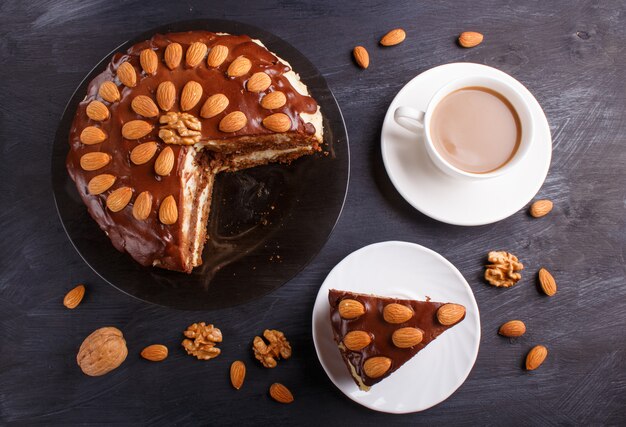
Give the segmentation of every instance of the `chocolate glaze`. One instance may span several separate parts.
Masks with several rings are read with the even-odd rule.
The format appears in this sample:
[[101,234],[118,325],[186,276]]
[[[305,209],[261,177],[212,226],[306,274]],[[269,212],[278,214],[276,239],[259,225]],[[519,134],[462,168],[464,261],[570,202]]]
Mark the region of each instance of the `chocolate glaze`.
[[[358,351],[352,351],[345,348],[340,348],[343,359],[349,370],[351,364],[366,386],[372,386],[387,377],[435,339],[442,333],[454,325],[448,326],[441,325],[437,320],[436,313],[439,307],[446,303],[439,302],[408,300],[342,291],[332,289],[329,291],[330,315],[334,338],[338,345],[342,343],[343,337],[350,331],[362,330],[369,333],[373,340],[367,347]],[[392,341],[392,335],[394,331],[404,327],[413,327],[421,329],[423,333],[423,340],[414,347],[403,349],[396,347]],[[390,303],[396,303],[411,307],[414,312],[413,317],[403,324],[391,324],[386,322],[383,317],[383,308]],[[385,356],[392,360],[391,368],[381,378],[370,378],[363,372],[363,362],[373,356]],[[337,310],[340,301],[347,298],[357,300],[365,306],[365,314],[356,319],[348,320],[342,318]]]
[[[290,69],[271,53],[251,40],[248,36],[222,35],[204,31],[179,33],[159,34],[146,41],[134,45],[125,53],[116,53],[106,69],[89,83],[86,96],[77,109],[69,135],[70,150],[66,163],[68,171],[90,213],[118,250],[127,252],[142,265],[151,265],[156,261],[164,268],[190,272],[191,267],[186,260],[184,236],[181,229],[182,206],[183,202],[182,189],[188,177],[183,176],[183,161],[191,147],[170,145],[176,157],[174,169],[169,176],[162,177],[154,174],[154,164],[159,152],[167,145],[158,138],[158,118],[142,118],[131,109],[131,102],[137,95],[146,95],[154,100],[157,87],[163,81],[172,81],[176,87],[178,100],[170,111],[180,111],[178,102],[183,86],[192,79],[203,86],[203,94],[197,105],[189,112],[202,121],[202,139],[223,140],[226,146],[233,147],[233,138],[245,136],[268,136],[273,133],[262,125],[262,118],[276,112],[286,113],[291,119],[292,125],[290,132],[297,139],[312,140],[315,128],[301,119],[300,113],[316,113],[318,106],[313,98],[299,94],[284,75]],[[206,58],[193,69],[185,64],[185,56],[188,46],[197,41],[205,43],[210,48],[217,43],[229,47],[228,57],[219,68],[207,67]],[[215,93],[223,93],[229,98],[229,105],[223,113],[210,119],[201,119],[199,112],[206,99]],[[111,191],[126,185],[134,190],[131,201],[123,210],[114,213],[106,208],[106,197]],[[139,140],[125,140],[120,133],[124,123],[137,119],[148,121],[155,127],[152,132]],[[159,148],[151,160],[142,166],[130,163],[129,152],[140,142],[156,141]],[[179,219],[174,225],[163,225],[158,219],[158,208],[162,200],[172,194],[178,202]],[[244,112],[248,119],[246,126],[238,132],[227,134],[218,130],[219,121],[228,113],[237,110]],[[92,151],[104,151],[113,157],[108,165],[96,171],[84,171],[80,166],[80,156]],[[132,207],[136,196],[147,189],[153,196],[152,212],[146,221],[137,221],[132,215]],[[90,179],[102,173],[114,174],[117,178],[115,184],[103,194],[93,196],[88,193],[87,186]],[[245,87],[248,78],[257,71],[263,71],[270,75],[273,84],[263,93],[248,92]],[[288,99],[286,105],[277,110],[265,110],[258,104],[263,95],[274,90],[282,90]],[[172,42],[180,43],[184,51],[181,63],[175,70],[170,70],[163,61],[165,48]],[[86,126],[97,126],[107,133],[108,139],[101,144],[85,145],[80,142],[80,133]],[[140,65],[139,54],[145,48],[154,49],[160,62],[155,75],[146,75]],[[226,75],[227,66],[241,54],[252,61],[252,69],[244,76],[232,78]],[[132,88],[124,87],[116,77],[116,69],[127,60],[137,72],[137,85]],[[101,100],[109,108],[110,118],[102,122],[93,121],[86,116],[86,107],[92,100]],[[114,81],[121,94],[121,100],[113,103],[106,102],[97,95],[100,85],[106,81]],[[213,157],[210,153],[203,153],[201,163],[209,164]],[[199,170],[193,173],[211,173]],[[243,145],[239,151],[247,151]]]

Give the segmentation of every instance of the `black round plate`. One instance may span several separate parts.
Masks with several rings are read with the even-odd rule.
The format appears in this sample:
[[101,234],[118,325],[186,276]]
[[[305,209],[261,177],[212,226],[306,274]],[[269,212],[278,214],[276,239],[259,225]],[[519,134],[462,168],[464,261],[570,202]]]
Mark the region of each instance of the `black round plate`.
[[[52,184],[59,216],[72,243],[88,265],[107,282],[124,292],[147,302],[182,309],[216,309],[240,304],[260,297],[278,288],[292,278],[307,265],[325,244],[341,213],[347,190],[349,174],[349,151],[347,134],[340,109],[325,80],[311,62],[291,45],[272,34],[247,24],[221,20],[198,20],[175,23],[151,30],[121,45],[103,59],[83,80],[67,105],[57,132],[52,155]],[[106,67],[112,55],[156,34],[200,29],[216,32],[248,35],[261,40],[267,47],[292,65],[321,107],[324,121],[325,154],[304,157],[288,165],[269,165],[233,173],[220,173],[216,180],[209,224],[210,239],[203,252],[203,265],[188,274],[141,266],[126,254],[117,251],[89,214],[65,168],[65,159],[69,149],[68,134],[77,105],[84,98],[88,83]]]

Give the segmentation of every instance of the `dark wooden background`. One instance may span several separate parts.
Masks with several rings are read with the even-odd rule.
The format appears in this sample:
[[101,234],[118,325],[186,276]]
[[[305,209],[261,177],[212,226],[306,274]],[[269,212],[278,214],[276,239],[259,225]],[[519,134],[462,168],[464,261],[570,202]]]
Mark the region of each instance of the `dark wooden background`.
[[[0,424],[49,424],[100,423],[132,424],[379,425],[626,424],[626,402],[626,6],[624,1],[496,1],[450,2],[384,1],[361,3],[328,1],[125,1],[97,0],[25,2],[8,0],[0,3],[0,414]],[[298,48],[320,69],[334,91],[345,116],[351,144],[352,174],[345,208],[337,228],[320,254],[299,276],[273,294],[244,306],[211,312],[183,312],[145,304],[119,292],[99,279],[72,249],[54,209],[50,180],[50,159],[53,137],[66,102],[87,71],[114,47],[145,30],[168,22],[198,18],[224,18],[250,23],[277,34]],[[474,290],[482,316],[482,342],[476,365],[464,385],[445,402],[423,413],[396,416],[372,412],[350,401],[329,382],[316,357],[311,337],[311,310],[318,288],[331,268],[350,252],[370,243],[394,239],[416,242],[440,252],[460,269]],[[382,166],[378,139],[385,110],[395,94],[410,78],[438,64],[468,60],[496,67],[518,78],[534,93],[547,114],[554,141],[552,168],[538,196],[554,200],[555,208],[551,216],[535,221],[523,210],[496,224],[472,228],[443,225],[416,212],[395,192]],[[119,327],[124,333],[130,349],[127,361],[113,373],[97,379],[84,376],[75,364],[75,355],[84,336],[105,324]],[[222,357],[203,363],[186,356],[180,348],[181,330],[194,321],[214,322],[225,332]],[[480,279],[486,252],[501,248],[517,253],[526,266],[522,282],[509,290],[491,288]],[[272,371],[257,367],[249,349],[252,337],[267,327],[282,329],[292,342],[295,356]],[[531,374],[520,369],[525,352],[539,342],[551,350],[545,365]],[[542,265],[553,271],[560,289],[554,298],[542,297],[536,289],[535,274]],[[524,319],[530,331],[515,343],[496,335],[498,325],[512,318]],[[229,385],[227,369],[233,359],[246,360],[249,373],[244,388],[236,393]],[[172,355],[162,364],[151,364],[138,357],[143,346],[157,341],[168,345]],[[293,389],[296,403],[284,407],[270,400],[265,390],[275,380]],[[81,281],[89,288],[83,304],[71,313],[60,304],[65,292]],[[376,46],[380,35],[397,26],[407,29],[406,43],[387,50]],[[466,29],[485,33],[485,42],[477,48],[465,51],[455,45],[455,36]],[[358,43],[370,49],[371,65],[365,72],[354,67],[349,52]]]

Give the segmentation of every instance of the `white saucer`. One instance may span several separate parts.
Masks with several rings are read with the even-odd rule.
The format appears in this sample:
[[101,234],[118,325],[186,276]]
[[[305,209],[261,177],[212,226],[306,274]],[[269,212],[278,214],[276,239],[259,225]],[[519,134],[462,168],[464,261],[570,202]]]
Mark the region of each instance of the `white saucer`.
[[[407,413],[425,410],[447,399],[467,378],[477,357],[481,332],[478,308],[470,287],[459,271],[448,261],[434,251],[413,243],[391,241],[369,245],[354,252],[342,260],[329,274],[320,289],[313,309],[312,330],[316,352],[322,366],[333,383],[349,398],[362,405],[374,410],[392,413]],[[466,306],[466,317],[463,321],[446,331],[391,375],[366,392],[359,389],[343,362],[331,329],[328,290],[333,289],[343,290],[409,299],[425,300],[429,296],[433,301],[458,303]]]
[[[392,102],[385,117],[381,134],[382,155],[386,170],[395,188],[411,205],[426,215],[445,223],[470,226],[493,223],[510,216],[526,205],[536,194],[545,180],[551,160],[552,142],[549,126],[543,110],[530,92],[514,78],[501,71],[484,65],[469,63],[452,63],[427,70],[410,81],[403,87]],[[440,87],[454,79],[471,75],[497,76],[504,78],[519,89],[530,105],[535,123],[533,143],[528,153],[517,166],[508,174],[490,179],[468,182],[445,174],[432,163],[424,147],[423,136],[417,136],[398,125],[392,117],[396,108],[402,105],[425,110],[429,100]]]

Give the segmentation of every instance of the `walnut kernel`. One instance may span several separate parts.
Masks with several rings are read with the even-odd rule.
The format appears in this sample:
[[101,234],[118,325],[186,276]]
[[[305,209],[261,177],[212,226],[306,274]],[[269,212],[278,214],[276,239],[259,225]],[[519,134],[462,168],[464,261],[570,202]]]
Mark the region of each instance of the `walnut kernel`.
[[521,278],[521,274],[519,273],[524,267],[517,257],[505,251],[491,251],[488,255],[488,260],[491,264],[486,265],[486,270],[484,276],[485,280],[495,287],[510,287],[516,284]]
[[182,345],[188,354],[196,357],[201,360],[208,360],[217,357],[221,352],[219,348],[215,347],[216,343],[222,342],[222,334],[219,328],[215,328],[212,324],[206,325],[204,322],[191,324],[183,334],[188,338],[182,341]]
[[259,336],[255,336],[253,343],[253,349],[255,357],[258,360],[267,368],[273,368],[277,366],[277,360],[281,358],[288,359],[291,355],[292,351],[289,343],[283,333],[277,330],[265,330],[263,335],[269,343],[269,345]]
[[186,145],[192,145],[200,141],[201,135],[201,122],[194,116],[188,113],[169,112],[158,118],[161,125],[159,132],[159,137],[165,142],[169,144]]

